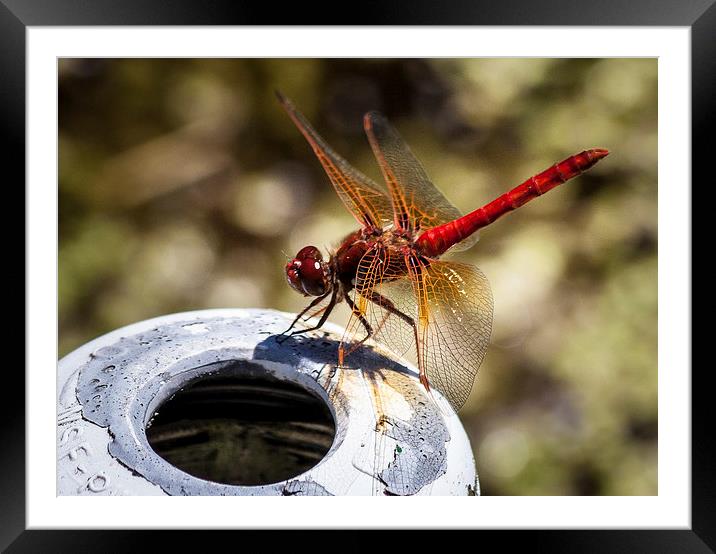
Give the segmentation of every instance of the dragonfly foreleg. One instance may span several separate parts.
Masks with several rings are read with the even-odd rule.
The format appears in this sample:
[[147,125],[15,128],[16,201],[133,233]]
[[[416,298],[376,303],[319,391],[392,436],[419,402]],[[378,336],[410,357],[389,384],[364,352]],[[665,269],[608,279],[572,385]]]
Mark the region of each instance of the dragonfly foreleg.
[[307,315],[303,318],[303,321],[306,322],[311,319],[318,316],[324,312],[327,308],[329,306],[324,306],[324,307],[311,314]]
[[336,303],[336,291],[334,288],[329,303],[325,308],[321,310],[323,314],[317,325],[313,327],[294,331],[289,334],[291,330],[301,318],[304,314],[314,307],[327,297],[331,293],[327,293],[314,299],[304,310],[297,315],[287,330],[281,334],[285,337],[282,339],[276,339],[280,342],[285,341],[288,337],[299,334],[318,329],[323,325]]

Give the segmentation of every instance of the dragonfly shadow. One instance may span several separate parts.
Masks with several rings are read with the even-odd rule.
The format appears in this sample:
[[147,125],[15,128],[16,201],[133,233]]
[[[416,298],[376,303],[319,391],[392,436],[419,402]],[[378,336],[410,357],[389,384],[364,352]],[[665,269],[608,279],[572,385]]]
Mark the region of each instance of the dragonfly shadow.
[[333,381],[332,370],[338,366],[338,351],[340,342],[333,334],[317,332],[310,336],[295,336],[269,335],[254,348],[254,359],[290,365],[300,371],[308,370],[320,376],[325,368],[329,369],[330,378],[321,380],[335,412],[344,414],[337,421],[337,436],[347,437],[349,417],[360,425],[350,463],[353,468],[373,478],[371,489],[373,495],[414,495],[447,472],[447,445],[450,435],[444,416],[419,384],[417,370],[399,362],[370,345],[361,345],[345,359],[341,372],[356,372],[351,376],[363,380],[367,386],[356,388],[352,383],[344,388],[340,384],[347,375],[343,374]]
[[[300,336],[270,335],[256,345],[254,352],[254,359],[287,364],[296,367],[307,362],[317,364],[338,367],[338,350],[340,342],[327,332],[320,336]],[[371,346],[361,345],[353,352],[346,356],[342,370],[361,370],[376,377],[384,377],[384,371],[390,371],[406,375],[417,376],[417,371],[406,366],[377,351]]]

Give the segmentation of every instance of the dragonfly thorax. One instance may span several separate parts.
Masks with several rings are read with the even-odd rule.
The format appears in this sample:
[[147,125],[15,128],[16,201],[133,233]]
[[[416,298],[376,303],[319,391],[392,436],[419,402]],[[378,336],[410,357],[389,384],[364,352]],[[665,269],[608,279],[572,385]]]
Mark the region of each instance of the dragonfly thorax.
[[391,228],[384,231],[381,237],[381,241],[385,246],[387,248],[401,251],[407,248],[411,248],[414,241],[412,233],[403,229],[394,230]]
[[329,292],[332,286],[331,273],[330,265],[325,261],[319,249],[314,246],[306,246],[299,251],[294,259],[288,262],[285,268],[287,280],[290,286],[295,290],[305,296],[321,296]]

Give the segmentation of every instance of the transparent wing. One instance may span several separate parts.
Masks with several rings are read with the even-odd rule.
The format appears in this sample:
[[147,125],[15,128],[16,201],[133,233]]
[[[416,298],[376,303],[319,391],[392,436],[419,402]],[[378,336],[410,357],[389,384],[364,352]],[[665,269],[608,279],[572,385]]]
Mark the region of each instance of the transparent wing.
[[419,303],[421,314],[419,324],[420,346],[428,381],[445,395],[457,411],[468,398],[478,370],[486,353],[491,334],[493,311],[493,301],[489,282],[483,273],[474,266],[452,262],[432,261],[421,270],[422,283],[419,287],[415,285],[416,292],[420,294]]
[[[385,179],[393,206],[393,220],[396,227],[416,232],[428,229],[456,219],[463,215],[430,180],[422,166],[394,127],[378,112],[369,112],[364,119],[364,127],[373,151]],[[454,250],[462,250],[471,247],[477,240],[477,233],[453,247]]]
[[[385,248],[383,244],[377,242],[363,256],[356,272],[356,281],[353,297],[353,310],[342,341],[347,352],[353,351],[366,337],[366,324],[370,327],[374,339],[383,343],[397,354],[415,362],[415,334],[409,320],[415,310],[415,299],[409,281],[404,256],[397,250]],[[392,295],[388,297],[381,295],[389,284]],[[396,315],[396,311],[406,315],[404,319]]]
[[413,257],[397,259],[397,254],[376,249],[366,254],[359,267],[356,294],[365,318],[373,328],[376,340],[384,344],[395,353],[423,366],[429,385],[438,389],[445,396],[456,411],[466,402],[479,368],[485,355],[491,334],[493,307],[492,295],[487,277],[477,268],[467,264],[420,259]]
[[333,150],[315,130],[307,120],[295,107],[292,102],[278,92],[278,98],[297,127],[308,141],[322,165],[340,198],[350,212],[362,226],[380,228],[392,221],[392,208],[388,194],[384,187],[376,183],[353,167]]

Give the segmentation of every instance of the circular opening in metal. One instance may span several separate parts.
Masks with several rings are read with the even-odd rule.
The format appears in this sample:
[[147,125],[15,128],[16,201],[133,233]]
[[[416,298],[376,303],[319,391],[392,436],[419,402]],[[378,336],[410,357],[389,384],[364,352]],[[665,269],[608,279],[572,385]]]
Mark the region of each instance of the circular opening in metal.
[[159,406],[147,424],[146,433],[149,443],[155,452],[174,466],[196,477],[224,484],[250,486],[271,484],[296,477],[318,464],[330,449],[335,436],[335,421],[327,403],[315,393],[296,383],[278,379],[256,364],[237,361],[223,364],[219,373],[206,374],[183,387]]

